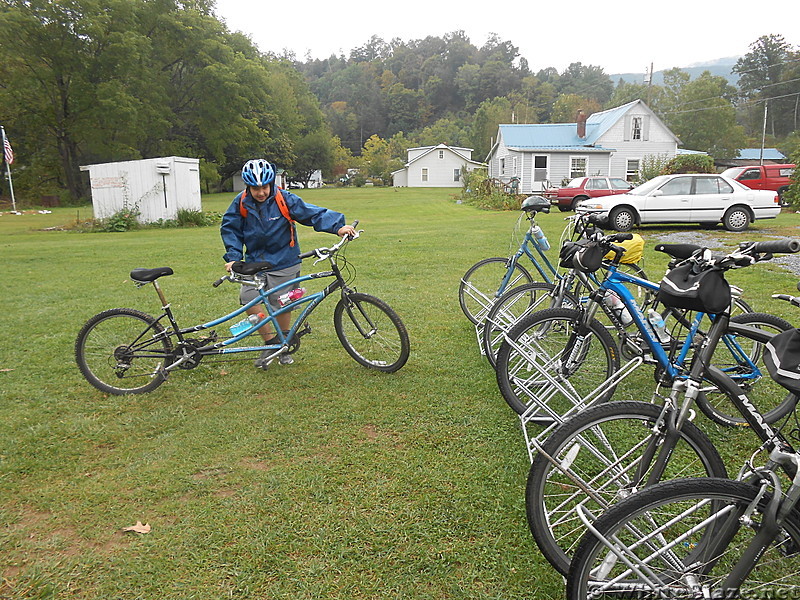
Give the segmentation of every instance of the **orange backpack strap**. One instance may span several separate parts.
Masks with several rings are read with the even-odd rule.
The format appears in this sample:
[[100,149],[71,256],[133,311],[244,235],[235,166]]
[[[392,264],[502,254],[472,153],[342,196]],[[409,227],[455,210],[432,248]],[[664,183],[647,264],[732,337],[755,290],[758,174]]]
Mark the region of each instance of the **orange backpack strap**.
[[291,239],[290,243],[290,247],[295,247],[294,226],[294,222],[291,216],[286,202],[281,193],[280,189],[276,187],[275,199],[281,214],[289,221]]
[[[290,243],[290,247],[295,247],[294,226],[294,221],[291,217],[287,204],[281,193],[280,189],[276,187],[275,199],[282,216],[288,220],[290,228],[290,234],[291,238]],[[248,210],[243,202],[243,197],[246,192],[241,192],[237,198],[239,203],[239,212],[242,217],[246,218],[248,214]]]

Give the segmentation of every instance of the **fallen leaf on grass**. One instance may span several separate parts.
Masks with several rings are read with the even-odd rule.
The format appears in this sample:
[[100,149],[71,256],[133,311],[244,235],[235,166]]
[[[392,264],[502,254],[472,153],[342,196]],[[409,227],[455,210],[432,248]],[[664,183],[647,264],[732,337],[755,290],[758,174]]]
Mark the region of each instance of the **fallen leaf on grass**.
[[123,528],[123,531],[129,531],[142,534],[146,534],[150,532],[151,528],[149,524],[142,524],[141,521],[137,521],[136,525],[128,527]]

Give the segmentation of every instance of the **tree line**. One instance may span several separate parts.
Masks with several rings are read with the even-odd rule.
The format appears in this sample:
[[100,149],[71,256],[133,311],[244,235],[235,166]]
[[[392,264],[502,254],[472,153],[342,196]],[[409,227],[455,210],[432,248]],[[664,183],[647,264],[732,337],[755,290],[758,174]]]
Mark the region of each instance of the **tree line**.
[[80,170],[80,165],[160,156],[181,155],[201,158],[201,177],[208,191],[227,179],[251,156],[264,156],[287,170],[290,177],[304,182],[318,167],[330,179],[357,165],[365,176],[384,178],[404,163],[407,147],[444,144],[474,148],[474,158],[486,157],[500,123],[574,122],[578,108],[588,114],[641,97],[678,136],[685,147],[726,158],[741,148],[760,144],[766,103],[768,142],[790,152],[799,146],[800,54],[778,35],[762,36],[736,65],[739,86],[707,73],[694,80],[678,68],[666,72],[663,86],[613,82],[601,67],[574,63],[561,72],[551,67],[534,72],[516,46],[493,35],[479,48],[461,30],[417,40],[383,40],[374,36],[347,56],[300,61],[294,56],[260,52],[246,35],[230,31],[214,14],[214,0],[5,0],[0,13],[0,124],[4,125],[18,157],[14,175],[16,188],[34,193],[57,193],[74,200],[88,198],[88,179]]

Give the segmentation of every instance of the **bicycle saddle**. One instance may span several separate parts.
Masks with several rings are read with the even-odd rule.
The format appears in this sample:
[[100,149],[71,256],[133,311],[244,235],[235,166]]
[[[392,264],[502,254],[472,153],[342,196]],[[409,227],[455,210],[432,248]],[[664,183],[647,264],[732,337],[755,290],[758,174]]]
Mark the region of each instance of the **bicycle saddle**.
[[246,263],[241,261],[235,261],[231,268],[233,272],[242,275],[253,275],[263,270],[269,270],[273,268],[272,264],[267,261]]
[[683,259],[691,258],[697,250],[703,250],[705,247],[691,244],[657,244],[654,249],[657,251],[665,253],[674,258]]
[[130,272],[130,278],[136,282],[151,282],[162,276],[171,275],[173,274],[173,270],[169,267],[161,267],[157,268],[139,268],[135,269]]

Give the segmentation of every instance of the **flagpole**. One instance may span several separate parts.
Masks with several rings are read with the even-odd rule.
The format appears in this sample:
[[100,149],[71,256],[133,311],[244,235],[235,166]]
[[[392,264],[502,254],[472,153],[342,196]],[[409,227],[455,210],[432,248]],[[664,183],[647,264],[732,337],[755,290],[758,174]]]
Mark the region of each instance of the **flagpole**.
[[[6,166],[7,176],[12,203],[12,208],[13,212],[17,213],[13,187],[13,183],[11,175],[10,166],[7,160],[3,159]],[[5,145],[6,139],[5,134],[4,127],[0,126],[0,133],[2,133],[2,150],[5,155]]]

